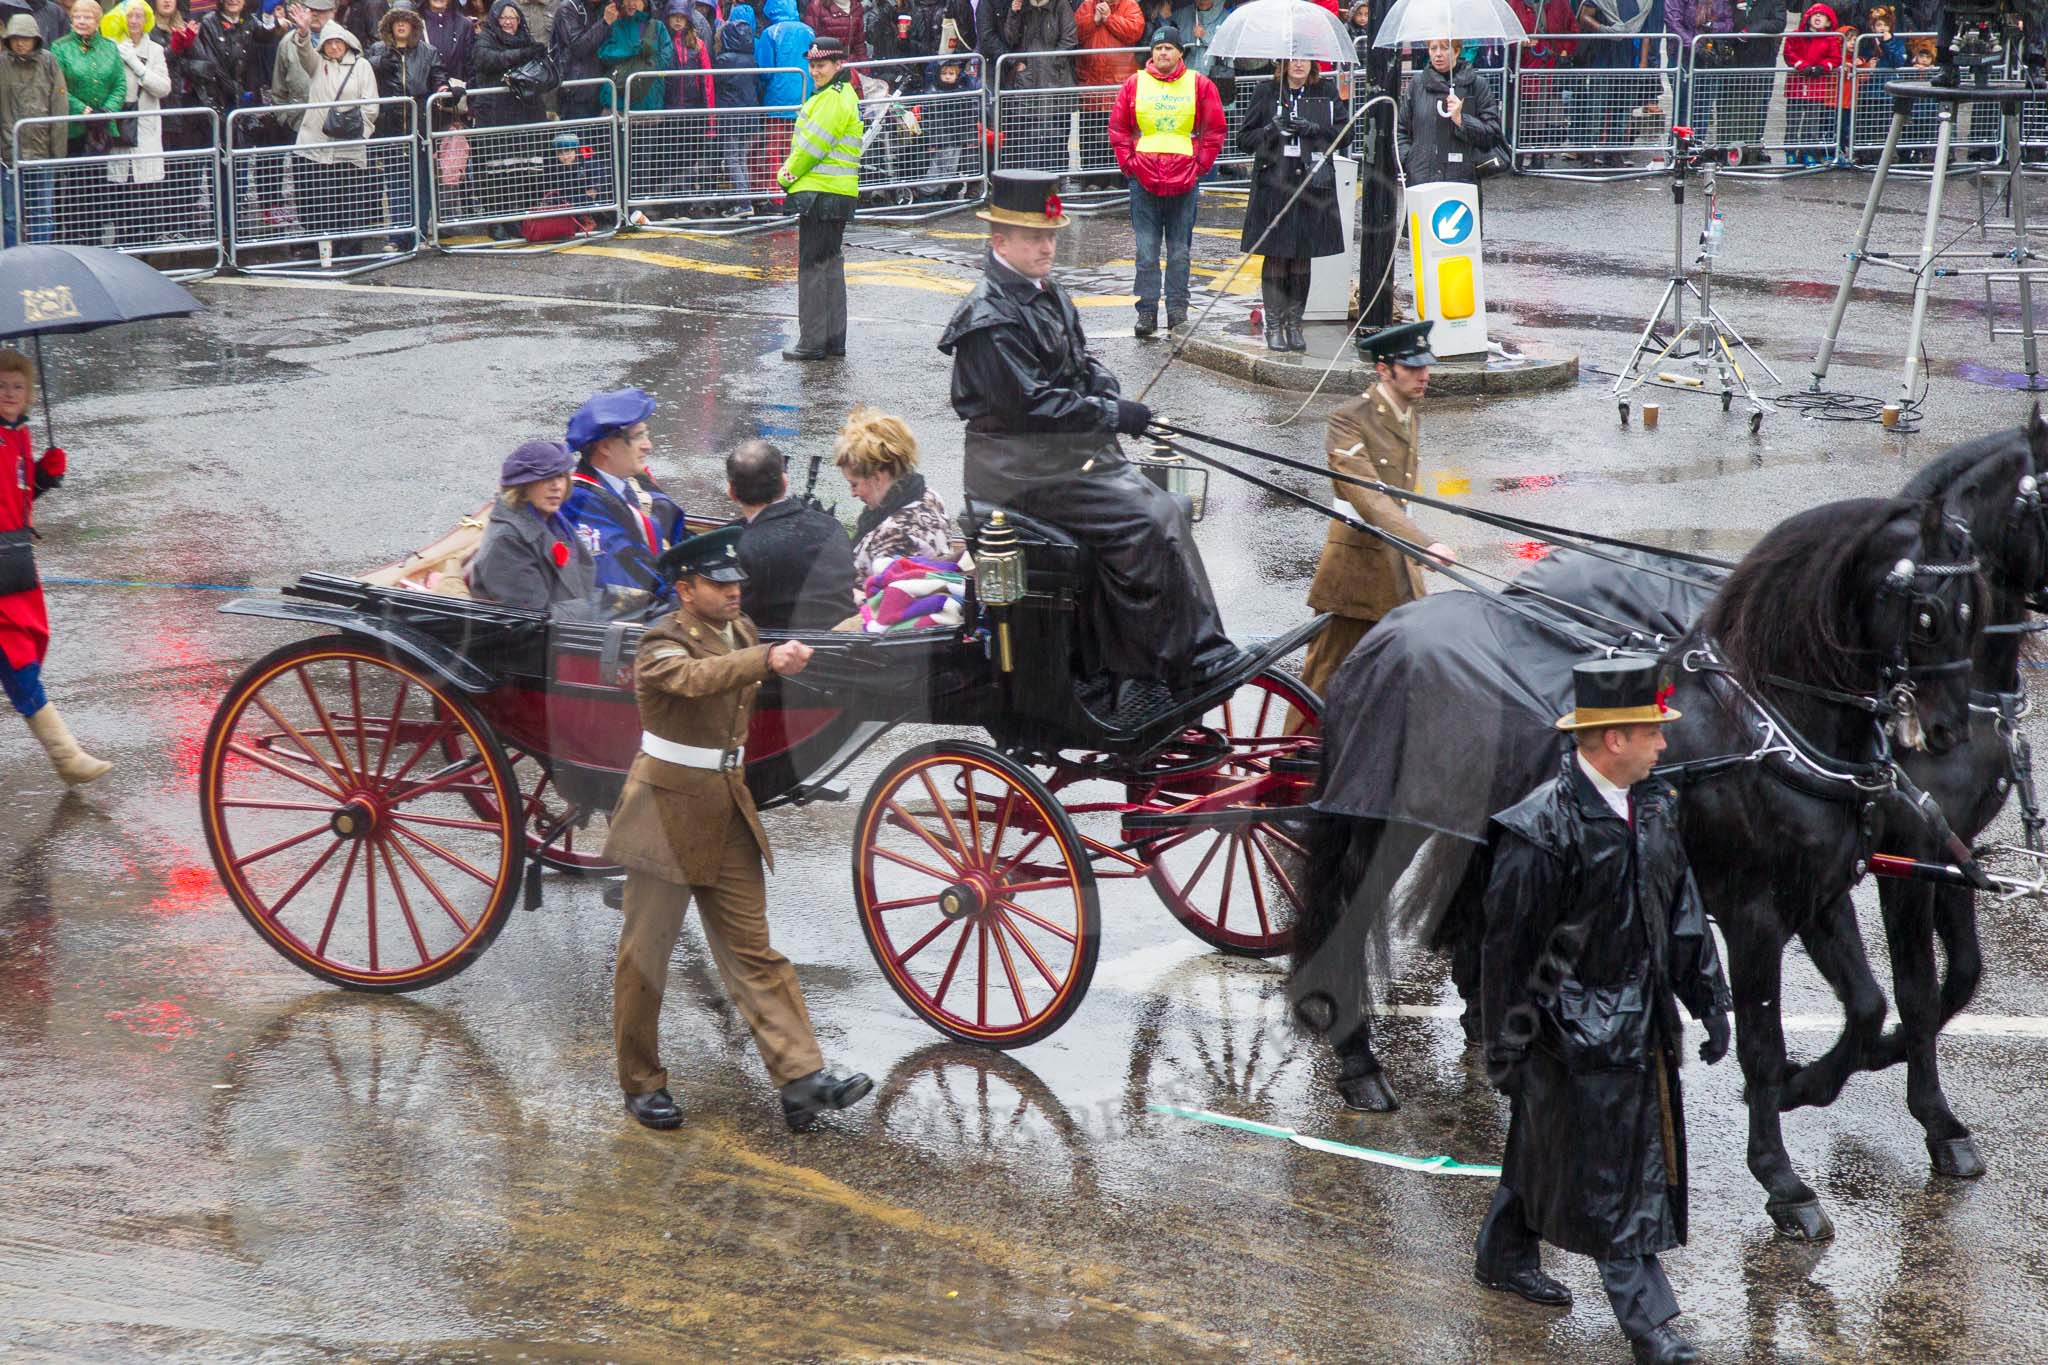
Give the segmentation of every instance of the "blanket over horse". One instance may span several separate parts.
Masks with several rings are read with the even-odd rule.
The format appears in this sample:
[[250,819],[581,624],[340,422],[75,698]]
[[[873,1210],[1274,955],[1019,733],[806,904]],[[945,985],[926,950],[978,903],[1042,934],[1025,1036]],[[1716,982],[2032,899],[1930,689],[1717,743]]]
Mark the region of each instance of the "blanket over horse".
[[[1625,564],[1562,548],[1524,570],[1503,593],[1441,593],[1397,608],[1368,633],[1335,673],[1325,697],[1323,786],[1314,807],[1325,814],[1400,823],[1475,843],[1484,843],[1489,817],[1524,797],[1562,741],[1553,723],[1571,707],[1571,669],[1603,649],[1660,654],[1691,631],[1726,576],[1720,569],[1633,551],[1607,551]],[[1563,598],[1600,615],[1591,616],[1543,601],[1544,596]]]

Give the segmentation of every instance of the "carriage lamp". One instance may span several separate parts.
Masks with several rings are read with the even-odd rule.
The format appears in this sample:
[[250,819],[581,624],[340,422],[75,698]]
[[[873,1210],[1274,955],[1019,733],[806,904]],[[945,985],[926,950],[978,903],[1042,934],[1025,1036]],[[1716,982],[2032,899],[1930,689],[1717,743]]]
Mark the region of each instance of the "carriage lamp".
[[1013,671],[1013,657],[1006,609],[1025,596],[1026,582],[1024,556],[1013,527],[1003,511],[995,511],[984,525],[977,540],[975,559],[976,594],[984,605],[995,609],[1000,670],[1006,673]]
[[1191,463],[1162,445],[1152,444],[1149,450],[1140,453],[1134,460],[1143,474],[1169,494],[1186,497],[1191,505],[1191,521],[1200,522],[1204,516],[1209,475],[1208,469]]

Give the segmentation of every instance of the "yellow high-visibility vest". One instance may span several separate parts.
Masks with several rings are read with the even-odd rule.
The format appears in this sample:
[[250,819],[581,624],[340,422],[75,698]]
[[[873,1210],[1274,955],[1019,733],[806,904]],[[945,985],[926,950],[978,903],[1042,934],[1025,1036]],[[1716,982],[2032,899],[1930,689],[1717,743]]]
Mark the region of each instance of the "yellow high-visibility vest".
[[1140,153],[1194,155],[1193,137],[1197,116],[1197,75],[1184,64],[1178,76],[1170,82],[1160,80],[1147,68],[1138,72],[1134,114],[1139,134],[1136,149]]

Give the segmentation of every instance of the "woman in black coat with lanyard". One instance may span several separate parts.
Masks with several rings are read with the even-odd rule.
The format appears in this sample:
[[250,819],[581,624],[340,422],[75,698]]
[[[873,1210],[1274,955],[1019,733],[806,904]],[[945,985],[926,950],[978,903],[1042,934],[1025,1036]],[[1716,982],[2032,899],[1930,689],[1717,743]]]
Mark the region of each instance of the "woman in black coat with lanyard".
[[[1340,98],[1334,82],[1316,73],[1314,62],[1294,58],[1277,66],[1273,81],[1260,87],[1237,136],[1238,150],[1256,156],[1254,177],[1240,249],[1263,251],[1262,287],[1267,347],[1275,351],[1305,351],[1301,325],[1309,291],[1311,260],[1347,250],[1337,200],[1334,166],[1320,160],[1331,149],[1340,121]],[[1288,204],[1305,179],[1310,183]]]

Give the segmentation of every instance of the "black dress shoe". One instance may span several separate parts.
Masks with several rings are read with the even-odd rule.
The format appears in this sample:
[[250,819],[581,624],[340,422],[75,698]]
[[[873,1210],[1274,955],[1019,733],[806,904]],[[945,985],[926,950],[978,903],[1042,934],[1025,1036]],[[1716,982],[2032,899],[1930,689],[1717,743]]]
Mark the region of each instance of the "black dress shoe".
[[1631,1343],[1634,1362],[1638,1365],[1693,1365],[1699,1358],[1697,1348],[1668,1322],[1643,1337],[1633,1339]]
[[781,355],[785,361],[798,362],[807,362],[823,360],[827,358],[827,353],[822,350],[811,351],[793,348],[782,350]]
[[682,1123],[682,1112],[668,1091],[664,1088],[641,1094],[625,1094],[624,1101],[626,1111],[644,1126],[659,1130],[675,1129]]
[[1535,1267],[1510,1272],[1502,1277],[1494,1278],[1475,1270],[1474,1280],[1485,1288],[1515,1294],[1530,1302],[1547,1307],[1569,1307],[1574,1300],[1568,1288]]
[[804,1132],[824,1113],[849,1108],[867,1096],[874,1085],[865,1074],[850,1072],[841,1067],[834,1066],[817,1071],[781,1087],[780,1093],[785,1120],[792,1131]]

